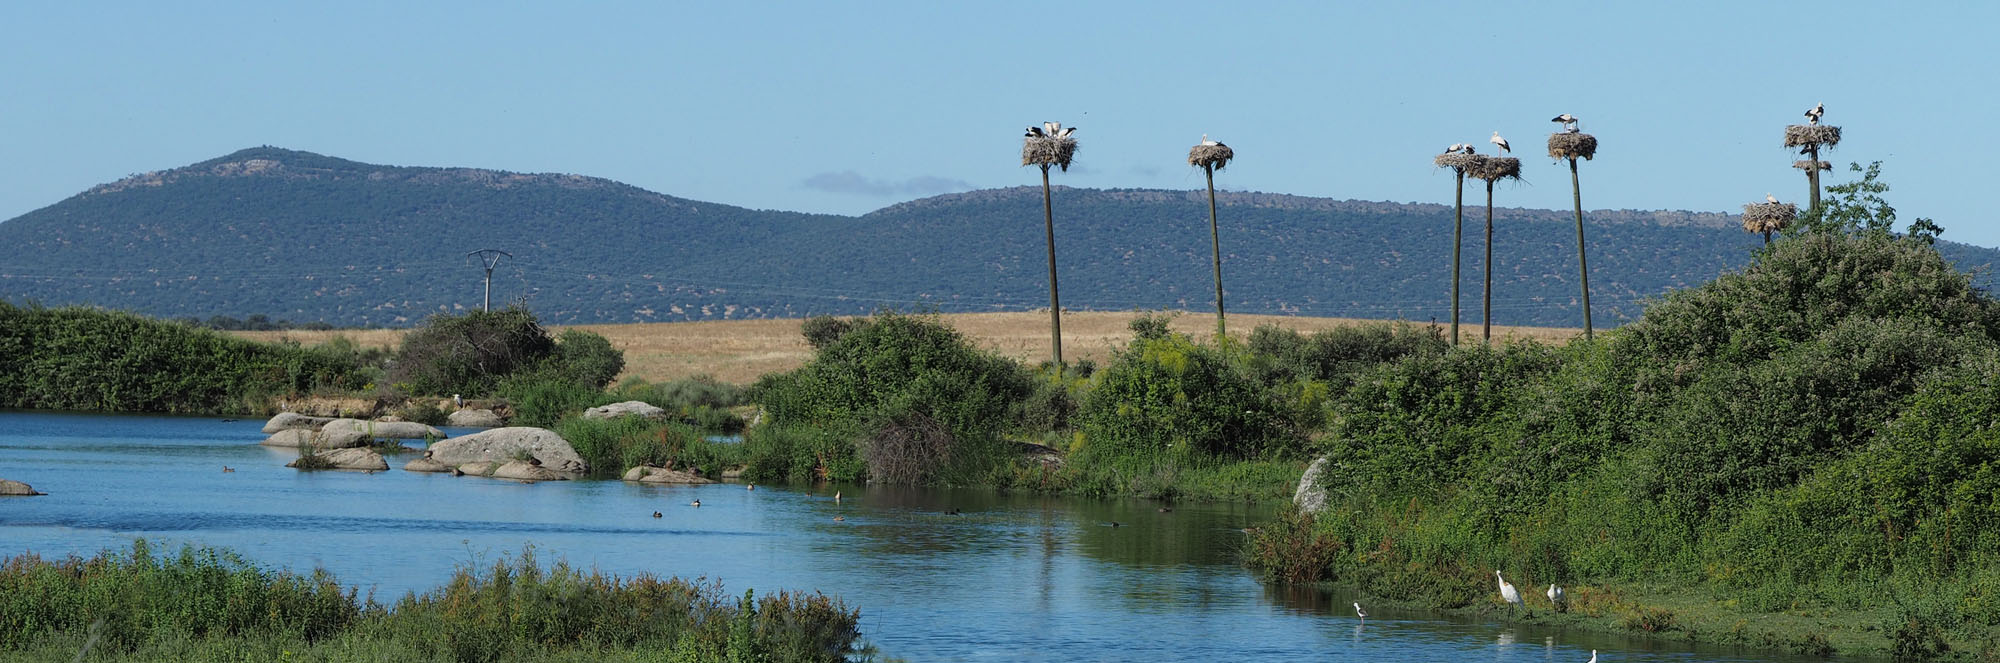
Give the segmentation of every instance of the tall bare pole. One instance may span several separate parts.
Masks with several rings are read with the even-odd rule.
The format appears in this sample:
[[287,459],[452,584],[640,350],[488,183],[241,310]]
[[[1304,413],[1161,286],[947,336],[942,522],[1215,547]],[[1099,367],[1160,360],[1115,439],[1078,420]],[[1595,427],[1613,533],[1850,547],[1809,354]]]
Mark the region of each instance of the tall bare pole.
[[1217,331],[1218,337],[1226,335],[1224,301],[1217,215],[1213,179],[1213,165],[1203,165],[1207,181],[1209,209],[1211,218],[1211,236],[1213,251],[1213,269],[1216,287]]
[[1493,193],[1494,181],[1486,178],[1485,183],[1487,201],[1485,223],[1485,239],[1483,269],[1482,340],[1482,345],[1490,345],[1491,333],[1491,292],[1492,270],[1493,218]]
[[491,295],[491,276],[494,269],[500,261],[502,257],[511,258],[511,254],[497,249],[481,249],[465,254],[468,258],[478,256],[484,271],[485,293],[482,311],[490,311]]
[[1051,188],[1049,174],[1049,163],[1040,166],[1044,190],[1045,214],[1045,235],[1047,247],[1050,293],[1052,357],[1055,364],[1060,369],[1063,364],[1060,324],[1060,308],[1057,283],[1056,255],[1054,245]]
[[1455,199],[1451,281],[1451,327],[1452,345],[1457,346],[1460,341],[1460,272],[1463,222],[1462,218],[1463,196],[1463,182],[1465,175],[1463,168],[1454,168],[1457,184]]
[[1585,240],[1580,197],[1580,187],[1577,160],[1573,157],[1568,159],[1572,177],[1578,253],[1581,278],[1583,317],[1587,341],[1593,337],[1587,262],[1585,250]]

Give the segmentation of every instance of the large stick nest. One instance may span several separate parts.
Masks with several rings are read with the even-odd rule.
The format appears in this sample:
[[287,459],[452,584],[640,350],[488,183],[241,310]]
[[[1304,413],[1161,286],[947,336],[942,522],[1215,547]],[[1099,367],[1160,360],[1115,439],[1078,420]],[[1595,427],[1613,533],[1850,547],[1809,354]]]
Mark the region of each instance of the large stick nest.
[[1597,141],[1593,135],[1577,132],[1560,132],[1549,135],[1548,144],[1548,153],[1550,157],[1558,159],[1569,159],[1582,158],[1586,160],[1592,160],[1597,149]]
[[1200,144],[1191,148],[1188,158],[1188,162],[1191,166],[1202,167],[1212,167],[1216,170],[1222,170],[1234,156],[1233,151],[1230,147],[1221,144],[1211,145]]
[[1030,136],[1025,139],[1022,155],[1022,165],[1057,166],[1065,172],[1072,161],[1077,149],[1077,141],[1073,138],[1059,138],[1044,136]]
[[1828,171],[1832,170],[1832,164],[1828,161],[1821,161],[1815,162],[1811,160],[1797,160],[1792,167],[1802,170],[1808,170],[1813,168],[1816,164],[1819,170]]
[[1470,168],[1466,171],[1467,175],[1490,182],[1508,179],[1519,180],[1521,171],[1520,159],[1511,157],[1488,157],[1482,159],[1474,168]]
[[1434,165],[1443,168],[1451,168],[1462,173],[1470,173],[1488,158],[1482,155],[1459,153],[1442,153],[1434,158]]
[[1839,127],[1824,125],[1791,125],[1786,128],[1784,146],[1789,148],[1796,147],[1821,146],[1829,147],[1839,144],[1841,137],[1841,131]]
[[1746,231],[1754,233],[1777,232],[1787,227],[1797,218],[1798,212],[1796,205],[1789,203],[1766,203],[1745,204],[1742,219],[1743,226]]

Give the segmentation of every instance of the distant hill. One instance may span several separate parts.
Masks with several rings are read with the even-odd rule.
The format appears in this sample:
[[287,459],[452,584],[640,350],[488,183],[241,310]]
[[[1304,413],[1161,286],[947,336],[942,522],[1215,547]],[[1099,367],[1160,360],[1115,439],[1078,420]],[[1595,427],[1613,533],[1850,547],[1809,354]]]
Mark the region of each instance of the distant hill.
[[[464,254],[485,247],[511,252],[494,273],[494,305],[522,301],[551,323],[603,323],[861,314],[883,307],[954,312],[1045,308],[1047,293],[1040,190],[1029,186],[918,199],[857,217],[756,210],[677,198],[598,178],[471,169],[382,166],[263,146],[173,170],[133,175],[0,224],[0,299],[92,304],[164,317],[246,316],[352,325],[410,325],[433,313],[479,307],[482,270]],[[1427,320],[1449,318],[1450,207],[1233,192],[1220,195],[1228,306],[1231,312]],[[1062,189],[1054,194],[1063,306],[1073,309],[1212,308],[1206,206],[1200,191]],[[1587,211],[1595,318],[1604,327],[1637,315],[1643,298],[1702,282],[1743,263],[1759,242],[1723,213]],[[1573,227],[1569,211],[1496,209],[1494,315],[1497,324],[1572,326],[1579,324]],[[1478,323],[1483,208],[1467,208],[1462,279],[1464,321]],[[1986,266],[2000,260],[2000,251],[1949,243],[1945,253],[1963,266]]]

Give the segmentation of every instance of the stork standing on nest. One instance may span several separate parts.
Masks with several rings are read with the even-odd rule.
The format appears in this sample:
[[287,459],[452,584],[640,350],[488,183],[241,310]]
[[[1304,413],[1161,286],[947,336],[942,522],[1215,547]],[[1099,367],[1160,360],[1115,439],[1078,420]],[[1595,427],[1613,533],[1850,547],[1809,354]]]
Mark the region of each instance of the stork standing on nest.
[[1499,147],[1503,153],[1511,153],[1511,149],[1507,140],[1502,137],[1496,130],[1488,141]]
[[1811,109],[1805,112],[1805,116],[1808,120],[1808,124],[1815,126],[1817,125],[1824,113],[1823,103],[1820,103]]
[[1779,202],[1773,195],[1767,192],[1766,199],[1768,203],[1775,204]]
[[1551,121],[1561,124],[1568,133],[1576,133],[1581,130],[1577,127],[1578,118],[1568,113],[1564,113],[1551,119]]
[[1203,134],[1200,145],[1210,147],[1225,146],[1224,144],[1211,139],[1207,134]]

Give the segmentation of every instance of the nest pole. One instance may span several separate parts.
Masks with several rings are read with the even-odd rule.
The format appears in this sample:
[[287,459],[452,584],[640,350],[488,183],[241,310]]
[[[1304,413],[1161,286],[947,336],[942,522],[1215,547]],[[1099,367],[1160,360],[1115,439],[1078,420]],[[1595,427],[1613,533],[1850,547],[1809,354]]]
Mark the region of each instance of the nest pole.
[[1213,267],[1216,289],[1217,337],[1226,336],[1224,305],[1224,299],[1216,203],[1213,182],[1214,167],[1212,163],[1203,163],[1208,188],[1209,208],[1211,220],[1211,237],[1213,249]]
[[1493,195],[1494,179],[1485,179],[1487,202],[1486,211],[1484,259],[1483,266],[1484,276],[1482,314],[1482,344],[1490,347],[1491,331],[1491,301],[1493,222]]
[[1451,327],[1452,345],[1457,346],[1460,340],[1459,322],[1460,318],[1460,270],[1462,242],[1462,233],[1463,183],[1465,176],[1463,168],[1455,169],[1457,186],[1455,200],[1451,279]]
[[1580,272],[1584,327],[1587,341],[1592,338],[1592,325],[1585,241],[1580,195],[1580,184],[1576,157],[1572,156],[1568,159],[1572,177],[1578,254]]
[[1810,192],[1808,214],[1816,214],[1820,207],[1819,156],[1819,145],[1815,143],[1808,146],[1808,154],[1813,166],[1806,169],[1809,181]]
[[1051,330],[1052,356],[1058,372],[1061,372],[1063,364],[1060,330],[1060,309],[1057,282],[1056,260],[1054,244],[1051,190],[1049,175],[1049,164],[1043,162],[1040,166],[1043,181],[1045,209],[1045,235],[1047,242],[1048,268],[1051,304]]

